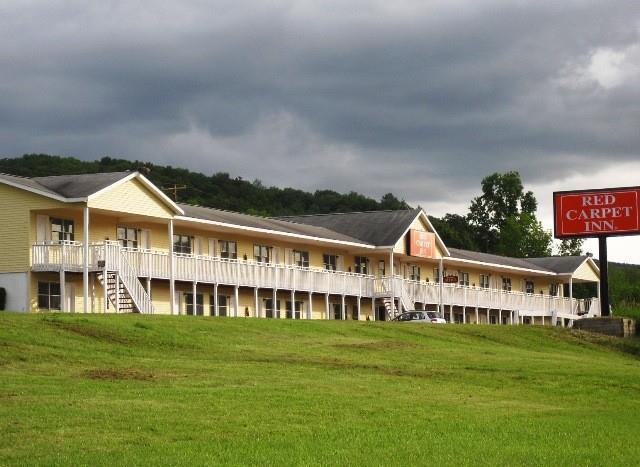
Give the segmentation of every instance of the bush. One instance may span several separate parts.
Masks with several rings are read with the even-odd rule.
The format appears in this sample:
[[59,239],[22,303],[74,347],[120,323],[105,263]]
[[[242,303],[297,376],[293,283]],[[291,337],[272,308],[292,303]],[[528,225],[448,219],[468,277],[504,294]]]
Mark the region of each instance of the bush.
[[0,310],[5,310],[6,300],[6,289],[1,287],[0,288]]

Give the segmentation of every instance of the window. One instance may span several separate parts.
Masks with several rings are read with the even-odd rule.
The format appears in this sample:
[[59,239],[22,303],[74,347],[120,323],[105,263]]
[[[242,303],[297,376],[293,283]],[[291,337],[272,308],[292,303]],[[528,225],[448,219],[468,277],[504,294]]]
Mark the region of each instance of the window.
[[[295,301],[295,319],[301,319],[302,303],[301,301]],[[286,304],[286,316],[287,320],[292,318],[291,305],[291,301],[286,301],[285,306]]]
[[298,266],[299,267],[309,267],[309,253],[308,251],[304,251],[294,250],[293,252],[293,256],[294,264]]
[[273,300],[271,299],[266,299],[264,303],[265,305],[265,314],[266,318],[272,318],[276,316],[279,318],[280,316],[280,300],[276,300],[276,310],[273,309]]
[[479,279],[479,284],[481,288],[483,288],[488,289],[490,286],[490,276],[485,274],[480,274]]
[[557,283],[551,283],[549,287],[549,294],[552,296],[558,296],[559,291],[559,287]]
[[415,265],[409,265],[408,268],[409,275],[409,279],[415,281],[420,281],[421,279],[421,274],[420,267]]
[[193,244],[193,237],[185,235],[179,235],[181,234],[175,235],[175,233],[173,237],[174,247],[174,253],[187,254],[191,254],[193,250],[192,246]]
[[337,255],[328,254],[324,254],[323,259],[324,269],[329,270],[336,271],[337,269]]
[[138,230],[134,228],[124,227],[117,227],[117,239],[121,246],[127,248],[138,248]]
[[337,303],[335,304],[333,304],[334,320],[341,320],[342,318],[342,313],[341,304]]
[[194,314],[193,299],[193,293],[184,293],[185,303],[185,310],[187,315],[194,315],[203,316],[203,294],[196,294],[196,303],[195,312]]
[[[218,303],[218,316],[228,316],[229,314],[230,297],[223,295],[218,295],[217,299]],[[215,317],[215,295],[210,295],[210,315]]]
[[254,245],[254,261],[261,263],[271,263],[271,255],[272,247],[267,246],[263,245]]
[[469,286],[469,273],[460,271],[458,274],[459,280],[459,285],[464,286]]
[[434,276],[434,281],[437,283],[441,282],[440,281],[440,273],[439,268],[434,268],[433,272]]
[[384,277],[386,272],[385,269],[385,261],[383,260],[379,260],[378,265],[378,269],[379,275],[380,277]]
[[42,310],[60,310],[61,308],[60,284],[56,282],[42,282],[38,281],[38,308]]
[[506,277],[502,277],[502,290],[510,292],[512,290],[511,279],[512,278]]
[[220,256],[222,258],[233,259],[237,259],[237,243],[234,241],[229,241],[219,240]]
[[525,281],[525,292],[528,294],[534,294],[535,292],[534,282],[532,281],[527,281],[529,280]]
[[367,274],[368,272],[368,266],[369,260],[367,257],[359,256],[355,256],[355,273],[362,274]]
[[499,324],[498,323],[498,317],[494,315],[490,315],[489,319],[489,323],[493,325]]
[[69,242],[74,241],[74,220],[68,220],[52,218],[51,221],[51,240],[54,242]]

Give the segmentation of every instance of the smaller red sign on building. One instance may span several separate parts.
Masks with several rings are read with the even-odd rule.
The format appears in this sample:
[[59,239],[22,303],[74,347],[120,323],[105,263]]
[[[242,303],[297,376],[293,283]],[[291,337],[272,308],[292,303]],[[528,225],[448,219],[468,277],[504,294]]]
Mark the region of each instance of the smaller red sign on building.
[[433,258],[435,250],[435,233],[412,229],[409,232],[409,255],[424,258]]
[[554,192],[554,204],[555,238],[578,237],[591,237],[617,235],[633,235],[640,234],[640,187],[598,190],[559,192]]
[[443,277],[443,283],[458,283],[459,280],[457,275],[447,275]]

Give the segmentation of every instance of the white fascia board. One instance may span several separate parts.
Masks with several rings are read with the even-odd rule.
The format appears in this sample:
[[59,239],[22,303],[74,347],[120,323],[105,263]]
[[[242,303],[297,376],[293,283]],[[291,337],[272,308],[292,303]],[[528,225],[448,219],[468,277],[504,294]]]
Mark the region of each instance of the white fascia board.
[[[586,261],[591,265],[598,274],[599,277],[600,275],[600,269],[593,258],[591,257],[587,257]],[[583,262],[576,270],[584,264]]]
[[106,187],[91,194],[87,199],[87,202],[118,186],[127,182],[135,178],[139,180],[142,184],[158,197],[160,198],[162,202],[168,206],[175,213],[183,215],[184,211],[178,206],[156,186],[139,172],[135,171],[129,175],[121,179]]
[[368,249],[376,249],[373,245],[318,237],[308,235],[277,231],[275,230],[244,226],[228,223],[195,218],[184,216],[176,216],[173,220],[183,221],[215,226],[223,227],[252,232],[295,238],[306,240],[317,241],[333,244]]
[[447,257],[451,256],[449,251],[445,244],[433,226],[425,212],[421,207],[419,212],[401,236],[397,241],[401,241],[409,231],[411,229],[411,225],[415,222],[415,220],[422,216],[426,222],[432,233],[434,233],[436,237],[437,242],[443,252],[443,257]]
[[20,189],[29,192],[62,202],[66,203],[70,203],[87,202],[89,198],[68,198],[55,194],[39,190],[35,188],[27,186],[4,179],[0,179],[0,183]]
[[459,262],[481,266],[490,267],[509,270],[526,272],[535,274],[539,275],[552,276],[558,276],[556,272],[538,270],[513,266],[503,265],[495,263],[491,263],[480,261],[464,259],[448,257],[443,257],[443,260],[450,263]]

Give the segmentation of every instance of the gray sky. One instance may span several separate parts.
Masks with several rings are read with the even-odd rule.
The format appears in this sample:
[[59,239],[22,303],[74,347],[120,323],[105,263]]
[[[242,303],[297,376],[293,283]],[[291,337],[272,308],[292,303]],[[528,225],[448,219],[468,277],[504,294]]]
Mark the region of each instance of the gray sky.
[[[0,155],[14,157],[30,151],[69,155],[90,160],[106,155],[186,167],[208,173],[225,171],[272,185],[314,189],[355,190],[377,198],[388,190],[435,215],[465,211],[470,199],[478,193],[482,177],[494,171],[519,170],[540,201],[540,217],[551,228],[551,192],[555,189],[640,185],[640,4],[637,0],[381,1],[101,1],[3,0],[0,11]],[[640,237],[611,240],[611,259],[640,262]]]

